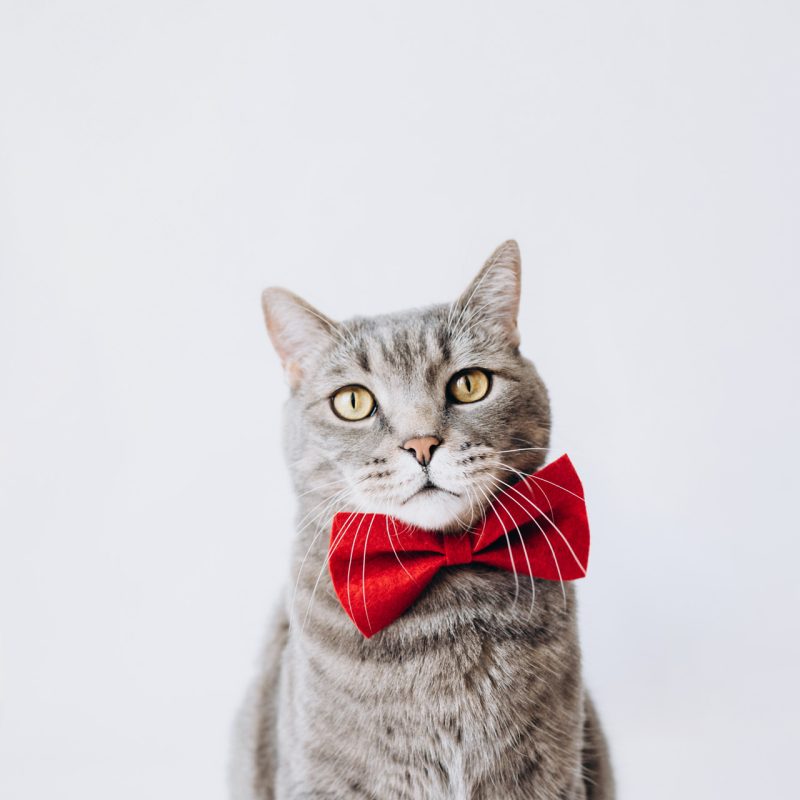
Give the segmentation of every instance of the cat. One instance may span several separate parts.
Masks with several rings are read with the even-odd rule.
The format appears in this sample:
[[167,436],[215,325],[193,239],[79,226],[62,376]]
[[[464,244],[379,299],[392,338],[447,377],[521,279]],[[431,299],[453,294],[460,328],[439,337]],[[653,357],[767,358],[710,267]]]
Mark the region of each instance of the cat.
[[418,527],[450,533],[466,529],[484,514],[497,491],[543,466],[549,445],[550,414],[547,390],[531,362],[520,354],[517,322],[521,269],[518,245],[507,240],[492,255],[456,303],[336,323],[286,289],[267,289],[262,298],[268,332],[291,387],[285,413],[285,449],[299,505],[298,528],[286,592],[272,623],[263,663],[238,719],[232,775],[235,800],[364,798],[396,800],[613,800],[614,788],[607,746],[596,712],[582,682],[574,587],[475,564],[442,569],[411,608],[370,639],[357,630],[334,592],[326,565],[332,515],[340,511],[385,513]]

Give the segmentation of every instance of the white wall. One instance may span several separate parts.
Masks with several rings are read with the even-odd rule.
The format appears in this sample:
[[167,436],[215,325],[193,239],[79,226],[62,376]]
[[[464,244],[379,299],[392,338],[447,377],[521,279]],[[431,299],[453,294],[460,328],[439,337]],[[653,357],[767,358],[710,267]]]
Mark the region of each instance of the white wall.
[[336,317],[452,299],[501,239],[518,237],[524,257],[523,343],[550,385],[555,413],[555,455],[567,449],[585,476],[594,531],[593,569],[581,590],[585,668],[612,737],[623,800],[785,797],[796,787],[797,638],[797,334],[800,90],[797,3],[776,1],[399,3],[130,2],[123,4],[5,0],[0,18],[0,797],[9,798],[222,798],[229,721],[251,671],[264,623],[286,569],[293,510],[279,452],[279,411],[286,390],[262,328],[258,296],[265,285],[287,284]]

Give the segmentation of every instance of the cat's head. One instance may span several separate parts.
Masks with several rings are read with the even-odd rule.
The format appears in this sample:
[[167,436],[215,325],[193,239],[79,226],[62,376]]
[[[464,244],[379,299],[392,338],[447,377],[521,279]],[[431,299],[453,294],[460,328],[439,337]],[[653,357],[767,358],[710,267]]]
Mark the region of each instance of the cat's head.
[[359,317],[343,322],[333,321],[290,292],[275,287],[264,292],[263,303],[269,335],[281,359],[292,392],[287,405],[287,450],[297,491],[340,492],[332,504],[334,511],[354,510],[386,514],[427,529],[452,530],[476,523],[493,495],[543,463],[549,439],[549,406],[546,390],[532,364],[520,354],[517,318],[520,293],[520,258],[517,243],[509,240],[499,247],[455,303],[375,317]]

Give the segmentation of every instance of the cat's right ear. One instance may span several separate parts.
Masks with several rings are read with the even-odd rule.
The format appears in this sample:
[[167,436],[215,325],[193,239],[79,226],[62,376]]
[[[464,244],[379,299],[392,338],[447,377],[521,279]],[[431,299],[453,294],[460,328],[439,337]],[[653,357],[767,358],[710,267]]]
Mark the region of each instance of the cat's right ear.
[[491,326],[513,346],[518,347],[520,342],[517,321],[520,298],[520,285],[521,267],[519,246],[515,240],[508,240],[499,246],[489,258],[471,284],[456,302],[454,307],[457,313],[458,327],[463,328],[473,321],[480,320]]
[[304,369],[310,360],[331,342],[338,332],[337,324],[315,309],[300,297],[285,289],[274,287],[265,290],[262,295],[262,304],[267,330],[272,343],[281,361],[291,389],[296,389],[302,379]]

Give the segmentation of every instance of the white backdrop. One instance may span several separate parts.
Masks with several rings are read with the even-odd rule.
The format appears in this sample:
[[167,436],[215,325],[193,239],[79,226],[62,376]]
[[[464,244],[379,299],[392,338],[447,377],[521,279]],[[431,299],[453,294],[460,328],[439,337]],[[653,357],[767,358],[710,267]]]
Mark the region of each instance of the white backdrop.
[[251,670],[288,558],[293,512],[280,452],[280,408],[287,391],[263,330],[258,297],[263,286],[283,283],[336,317],[454,299],[498,242],[516,236],[524,254],[522,342],[550,386],[555,416],[554,455],[569,450],[585,479],[595,535],[591,574],[580,590],[586,673],[609,730],[623,800],[787,797],[796,787],[798,628],[796,486],[798,377],[797,336],[800,101],[799,6],[790,0],[435,3],[69,2],[3,0],[0,13],[0,796],[9,800],[223,798],[229,724]]

